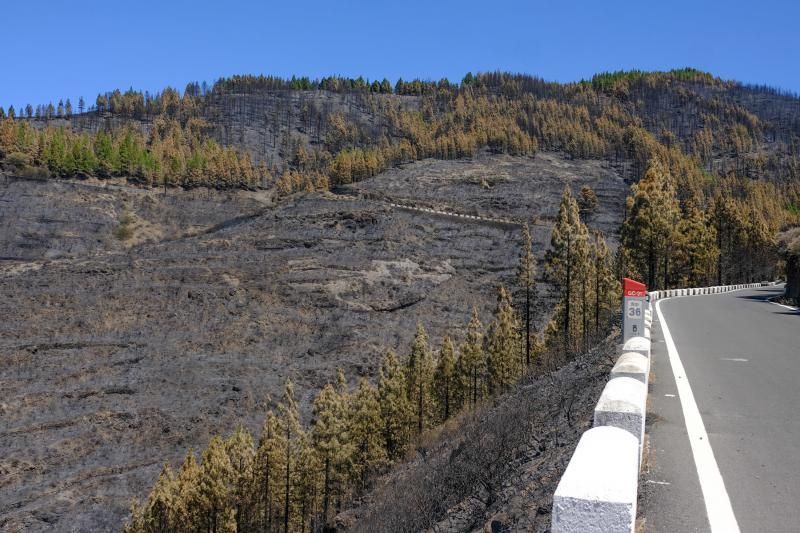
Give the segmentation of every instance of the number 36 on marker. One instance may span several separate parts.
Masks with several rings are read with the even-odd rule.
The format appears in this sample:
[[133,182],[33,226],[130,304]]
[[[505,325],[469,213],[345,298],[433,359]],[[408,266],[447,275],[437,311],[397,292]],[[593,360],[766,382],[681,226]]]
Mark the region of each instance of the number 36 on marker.
[[642,301],[630,300],[627,303],[627,316],[631,318],[638,318],[642,316]]

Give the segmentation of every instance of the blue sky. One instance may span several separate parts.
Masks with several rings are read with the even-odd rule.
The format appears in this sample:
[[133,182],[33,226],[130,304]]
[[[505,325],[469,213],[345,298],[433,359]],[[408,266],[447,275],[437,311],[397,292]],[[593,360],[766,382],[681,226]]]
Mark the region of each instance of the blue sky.
[[169,85],[183,89],[188,81],[213,79],[236,73],[321,76],[335,74],[395,80],[399,77],[460,80],[467,71],[507,70],[538,75],[550,80],[574,81],[601,71],[636,68],[648,70],[692,66],[721,76],[800,92],[800,3],[792,1],[614,1],[434,1],[303,1],[143,1],[116,4],[107,0],[11,0],[3,3],[0,36],[0,106],[43,103],[83,95],[93,102],[97,92],[127,87],[155,91]]

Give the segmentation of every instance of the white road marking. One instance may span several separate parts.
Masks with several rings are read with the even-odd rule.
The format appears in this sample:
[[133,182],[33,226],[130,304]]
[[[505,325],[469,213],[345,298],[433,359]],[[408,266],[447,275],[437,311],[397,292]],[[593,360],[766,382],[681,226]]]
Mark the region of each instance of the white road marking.
[[670,482],[651,480],[646,480],[647,483],[655,484],[660,485],[671,485],[671,483]]
[[675,396],[675,394],[664,394],[665,397],[674,398]]
[[712,533],[738,533],[739,529],[722,476],[717,463],[687,376],[666,322],[660,308],[661,301],[657,301],[656,309],[667,349],[671,366],[677,386],[690,444],[704,499],[709,523]]
[[750,360],[743,358],[721,358],[719,359],[723,361],[736,362],[747,362]]
[[769,299],[767,299],[768,302],[781,307],[795,311],[800,311],[797,307],[795,307],[775,302]]

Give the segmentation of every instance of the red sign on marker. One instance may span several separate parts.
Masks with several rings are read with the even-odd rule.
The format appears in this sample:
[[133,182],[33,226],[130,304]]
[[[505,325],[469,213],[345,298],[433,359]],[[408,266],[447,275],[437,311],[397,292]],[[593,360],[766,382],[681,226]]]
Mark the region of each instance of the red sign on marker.
[[647,293],[646,292],[646,285],[640,282],[627,278],[623,278],[623,295],[626,297],[645,297]]

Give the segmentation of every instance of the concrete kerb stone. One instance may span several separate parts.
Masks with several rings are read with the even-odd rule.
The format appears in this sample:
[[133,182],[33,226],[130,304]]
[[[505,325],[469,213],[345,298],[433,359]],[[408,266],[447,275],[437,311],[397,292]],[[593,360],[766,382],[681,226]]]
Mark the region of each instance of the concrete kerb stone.
[[611,379],[619,377],[627,377],[638,380],[644,384],[647,384],[649,372],[649,359],[641,354],[633,352],[624,352],[618,359],[610,374]]
[[651,291],[645,313],[645,336],[632,338],[616,348],[620,355],[594,411],[594,427],[584,433],[557,488],[553,501],[552,532],[633,532],[635,525],[638,472],[642,456],[651,350],[650,338],[653,318],[652,307],[655,301],[665,298],[726,293],[737,290],[774,284],[774,282],[757,283]]
[[650,355],[651,343],[649,339],[642,337],[632,337],[623,344],[622,353],[631,352],[639,353],[649,359]]
[[554,494],[551,529],[552,533],[632,533],[635,526],[639,463],[636,455],[639,445],[636,438],[626,431],[616,427],[602,426],[590,429],[583,434]]
[[639,460],[641,459],[642,445],[644,436],[647,390],[647,385],[636,379],[628,377],[618,377],[610,380],[606,385],[595,408],[593,426],[611,426],[626,430],[638,439],[639,446]]

